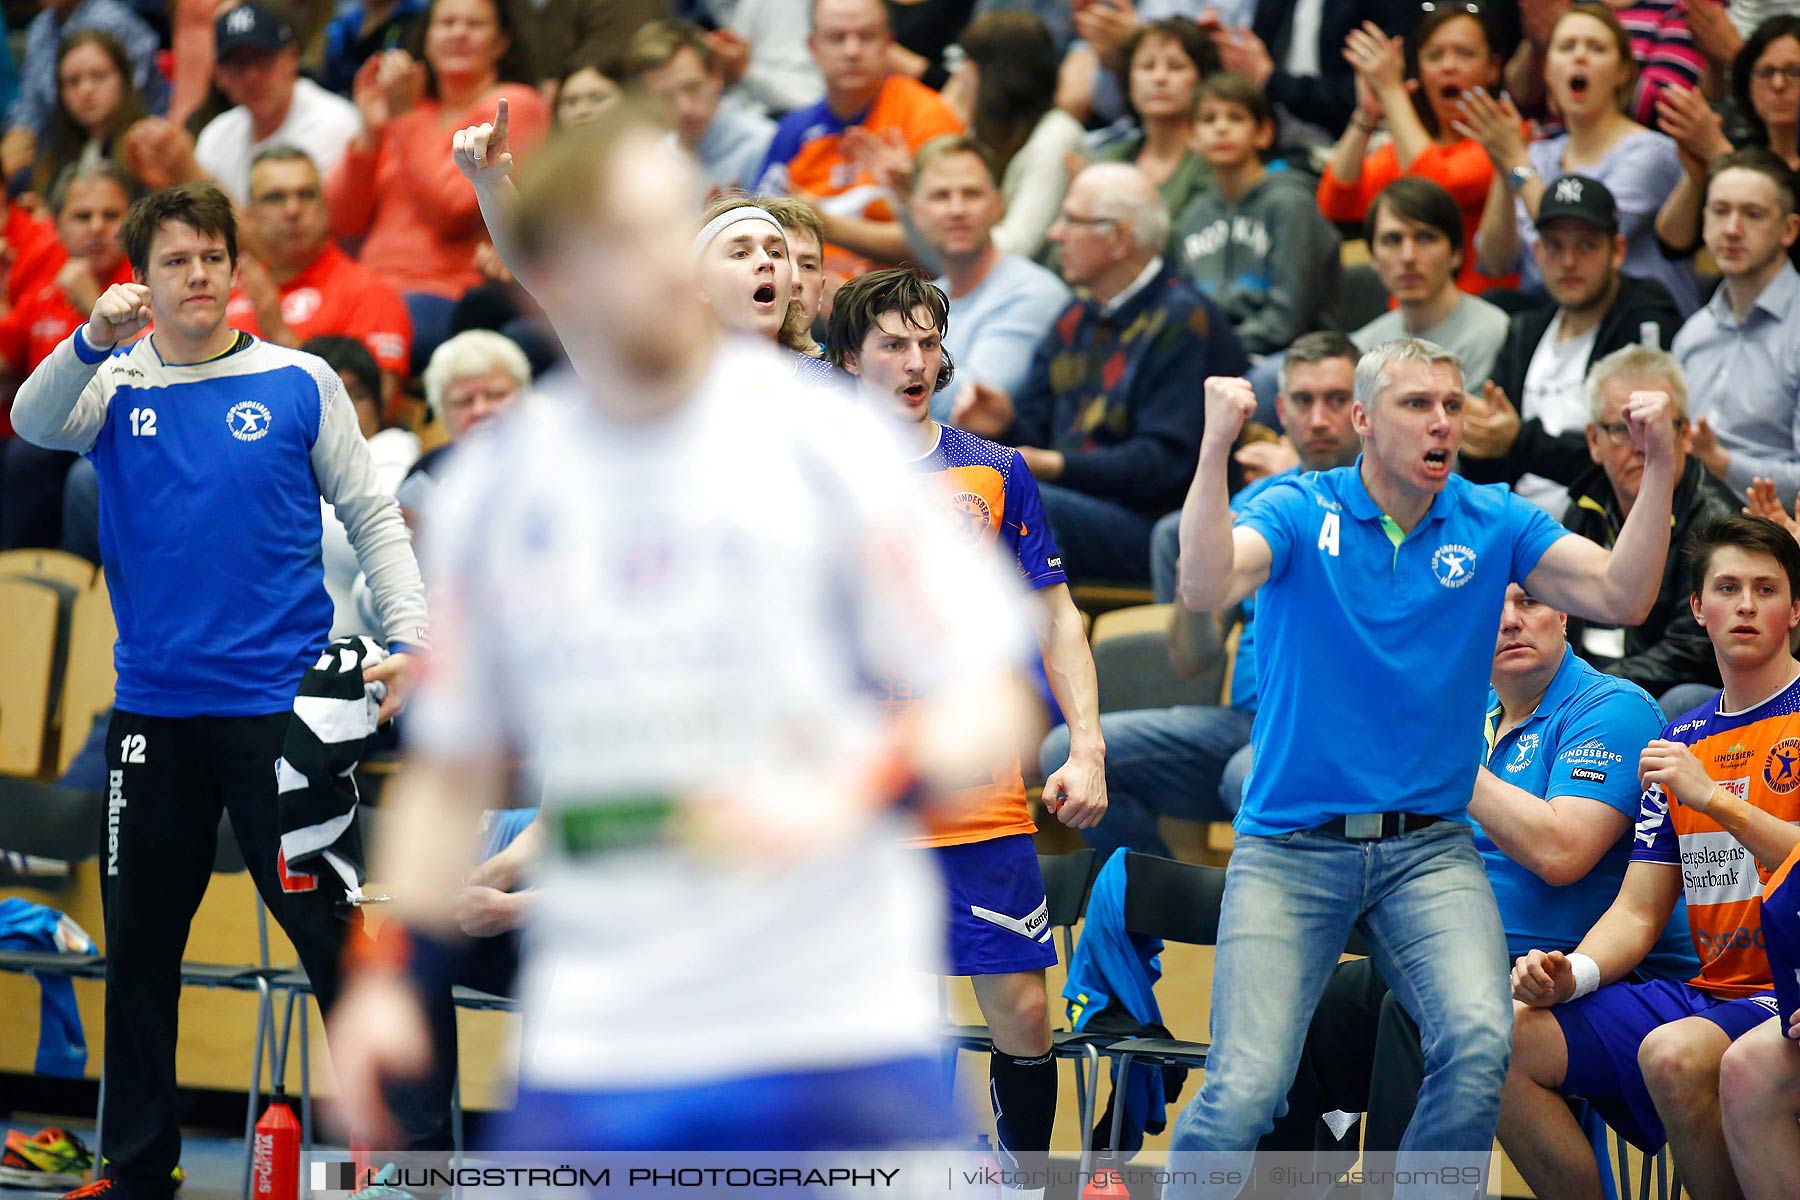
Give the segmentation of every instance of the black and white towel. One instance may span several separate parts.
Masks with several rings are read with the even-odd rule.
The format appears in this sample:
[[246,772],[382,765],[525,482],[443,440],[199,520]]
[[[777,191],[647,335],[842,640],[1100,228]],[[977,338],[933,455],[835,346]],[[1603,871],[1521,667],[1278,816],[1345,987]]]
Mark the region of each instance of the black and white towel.
[[281,863],[284,888],[311,890],[302,874],[292,886],[287,881],[314,859],[323,859],[341,879],[351,902],[360,902],[363,877],[363,850],[355,813],[359,799],[354,773],[377,726],[377,713],[386,693],[386,684],[363,682],[363,671],[386,659],[386,651],[370,638],[357,636],[333,640],[301,680],[280,758],[276,764]]

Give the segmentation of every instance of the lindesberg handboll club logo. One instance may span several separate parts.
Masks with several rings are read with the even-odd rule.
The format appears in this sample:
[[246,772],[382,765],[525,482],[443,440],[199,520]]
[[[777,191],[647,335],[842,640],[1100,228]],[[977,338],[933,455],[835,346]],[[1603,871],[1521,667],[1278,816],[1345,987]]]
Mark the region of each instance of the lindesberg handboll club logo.
[[960,520],[958,531],[970,544],[977,542],[990,525],[992,518],[991,508],[983,497],[973,491],[961,491],[951,497],[952,510]]
[[261,403],[253,400],[245,400],[233,405],[226,414],[228,427],[233,437],[242,441],[256,441],[268,434],[271,417],[269,409]]
[[1763,773],[1765,785],[1776,794],[1786,794],[1800,787],[1800,738],[1786,738],[1774,745],[1766,758]]
[[1476,555],[1472,548],[1458,544],[1444,544],[1437,548],[1431,559],[1432,570],[1438,582],[1448,588],[1460,588],[1473,577]]

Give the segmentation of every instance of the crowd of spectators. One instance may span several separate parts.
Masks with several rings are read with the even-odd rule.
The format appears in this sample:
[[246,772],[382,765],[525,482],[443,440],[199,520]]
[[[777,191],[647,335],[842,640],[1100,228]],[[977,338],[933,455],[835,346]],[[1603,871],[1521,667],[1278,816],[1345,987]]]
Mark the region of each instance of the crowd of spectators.
[[[1144,583],[1152,578],[1151,527],[1180,504],[1202,431],[1199,378],[1248,372],[1278,470],[1303,460],[1277,404],[1283,355],[1306,334],[1338,330],[1363,350],[1400,334],[1429,337],[1460,356],[1468,394],[1461,470],[1477,482],[1505,482],[1556,516],[1593,521],[1624,497],[1586,387],[1589,365],[1633,343],[1671,348],[1690,379],[1689,490],[1737,494],[1767,476],[1788,504],[1800,486],[1800,345],[1792,168],[1800,159],[1800,17],[1778,5],[1356,2],[1020,5],[857,1],[377,0],[303,4],[185,0],[164,14],[118,0],[48,0],[27,27],[0,154],[7,181],[0,361],[14,384],[78,321],[95,289],[127,269],[117,246],[118,210],[144,190],[209,177],[240,206],[246,251],[230,313],[239,328],[291,346],[322,335],[357,338],[379,366],[379,425],[446,440],[420,393],[424,364],[454,334],[492,328],[519,341],[535,371],[554,368],[564,350],[493,242],[477,193],[449,152],[454,131],[504,119],[508,154],[526,158],[554,125],[577,126],[629,93],[661,113],[716,197],[740,190],[786,204],[795,262],[779,266],[792,308],[760,298],[756,267],[728,325],[754,327],[752,307],[770,308],[783,345],[811,359],[836,285],[877,263],[911,264],[950,296],[957,388],[932,400],[937,416],[1023,448],[1074,580]],[[86,530],[61,528],[69,462],[9,440],[0,453],[0,545],[92,545]],[[1693,679],[1653,672],[1657,685],[1713,681],[1699,654]],[[1658,652],[1634,629],[1625,662]]]

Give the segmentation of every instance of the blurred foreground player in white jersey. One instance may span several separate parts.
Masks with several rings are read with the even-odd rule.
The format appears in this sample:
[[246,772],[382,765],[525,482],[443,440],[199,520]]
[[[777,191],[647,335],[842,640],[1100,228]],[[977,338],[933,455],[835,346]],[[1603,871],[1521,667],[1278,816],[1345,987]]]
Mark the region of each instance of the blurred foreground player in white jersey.
[[[959,546],[872,417],[818,394],[804,423],[771,417],[798,386],[782,356],[762,343],[720,341],[701,302],[692,243],[691,169],[662,148],[656,127],[627,109],[540,153],[521,189],[512,231],[526,282],[567,340],[577,370],[495,424],[445,479],[424,555],[442,614],[433,659],[414,705],[408,768],[392,790],[375,872],[395,893],[409,952],[366,963],[349,984],[332,1034],[352,1131],[380,1142],[392,1132],[380,1107],[380,1079],[422,1070],[428,1049],[412,979],[440,979],[455,957],[452,902],[480,810],[500,803],[503,762],[524,754],[542,786],[545,848],[520,981],[525,1026],[511,1148],[761,1150],[930,1144],[953,1134],[936,1041],[943,902],[929,861],[902,845],[914,825],[895,803],[910,786],[965,780],[1017,752],[1033,701],[1011,674],[1029,648],[1014,586],[988,558]],[[931,698],[895,719],[884,715],[866,680],[906,675]]]

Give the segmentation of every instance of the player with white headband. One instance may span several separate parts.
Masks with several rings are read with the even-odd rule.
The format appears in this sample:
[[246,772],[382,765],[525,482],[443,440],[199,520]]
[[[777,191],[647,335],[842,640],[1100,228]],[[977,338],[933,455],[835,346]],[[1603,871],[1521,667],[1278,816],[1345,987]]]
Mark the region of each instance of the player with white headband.
[[[798,379],[824,383],[839,377],[830,364],[805,352],[813,345],[803,314],[789,303],[796,283],[786,230],[761,199],[737,191],[714,201],[703,214],[691,246],[700,263],[701,292],[722,327],[774,341],[793,354],[793,372]],[[505,234],[505,222],[517,195],[510,178],[512,161],[508,140],[508,105],[501,99],[494,122],[468,127],[453,135],[453,160],[475,188],[480,207],[498,253],[529,291],[531,281],[519,273],[518,256]]]

